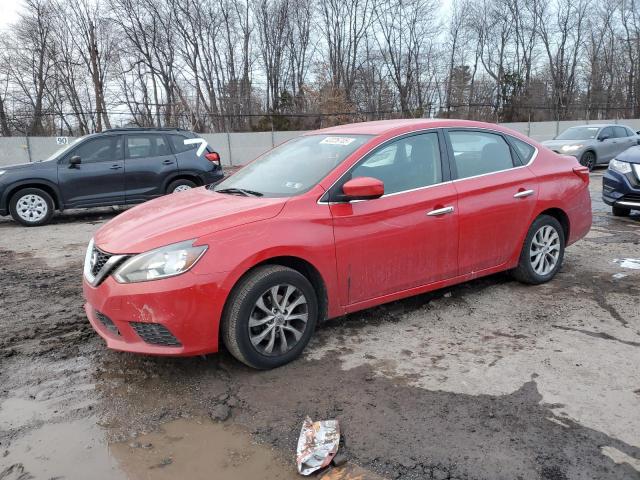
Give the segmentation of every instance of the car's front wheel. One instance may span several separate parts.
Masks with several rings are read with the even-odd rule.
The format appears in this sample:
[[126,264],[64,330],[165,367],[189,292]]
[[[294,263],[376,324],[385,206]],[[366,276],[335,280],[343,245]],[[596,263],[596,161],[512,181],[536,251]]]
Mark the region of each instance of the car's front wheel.
[[12,196],[9,204],[9,208],[12,218],[23,225],[28,226],[40,226],[49,222],[53,215],[55,206],[53,200],[49,194],[43,190],[36,188],[26,188],[17,192]]
[[631,212],[631,210],[627,208],[617,207],[618,206],[613,206],[612,208],[612,212],[614,216],[621,217],[629,216]]
[[518,266],[512,272],[514,277],[521,282],[531,284],[540,284],[551,280],[560,268],[564,257],[565,243],[564,230],[557,219],[548,215],[540,215],[532,224],[526,237],[520,256]]
[[580,159],[580,163],[584,166],[586,166],[591,172],[596,165],[597,161],[595,153],[592,151],[585,151]]
[[277,367],[287,363],[299,356],[309,341],[315,329],[318,315],[318,305],[316,293],[308,279],[296,270],[278,265],[268,265],[258,267],[245,276],[233,290],[224,311],[221,326],[221,336],[226,347],[234,357],[251,367],[259,369],[268,369]]

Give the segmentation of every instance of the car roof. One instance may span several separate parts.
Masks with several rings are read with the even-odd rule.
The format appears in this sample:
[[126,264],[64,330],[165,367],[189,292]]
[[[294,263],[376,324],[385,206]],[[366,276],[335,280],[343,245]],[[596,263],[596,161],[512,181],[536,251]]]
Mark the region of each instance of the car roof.
[[397,119],[395,120],[385,120],[364,122],[347,124],[325,128],[306,133],[306,135],[329,134],[353,134],[374,135],[374,136],[397,133],[409,132],[413,130],[417,130],[431,128],[449,128],[460,127],[488,129],[505,132],[511,134],[516,133],[496,124],[474,121],[450,119]]
[[597,123],[594,123],[590,124],[576,125],[568,128],[577,128],[588,127],[595,128],[614,127],[624,127],[631,128],[626,125],[619,124],[601,123],[595,124]]

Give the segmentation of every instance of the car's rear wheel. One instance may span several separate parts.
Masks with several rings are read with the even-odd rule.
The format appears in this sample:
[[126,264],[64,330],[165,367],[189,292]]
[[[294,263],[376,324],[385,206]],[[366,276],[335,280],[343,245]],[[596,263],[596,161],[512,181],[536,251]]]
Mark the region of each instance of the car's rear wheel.
[[612,212],[614,216],[621,217],[629,216],[631,212],[631,209],[614,206],[612,206]]
[[521,282],[531,284],[538,284],[546,282],[552,279],[560,268],[564,257],[565,243],[564,230],[557,219],[548,215],[541,215],[532,223],[525,240],[520,256],[518,266],[512,272],[514,277]]
[[591,172],[593,169],[596,165],[596,161],[597,161],[595,153],[592,151],[585,151],[580,159],[580,163],[584,166],[586,166]]
[[49,222],[53,215],[55,206],[53,200],[49,194],[43,190],[36,188],[25,188],[17,192],[12,196],[9,204],[9,208],[12,218],[23,225],[28,226],[40,226]]
[[167,193],[176,193],[189,190],[196,187],[196,183],[190,180],[186,179],[179,179],[170,183],[167,188]]
[[287,363],[299,356],[309,341],[315,329],[318,315],[318,305],[316,292],[307,278],[295,270],[277,265],[265,265],[257,268],[245,276],[233,290],[226,305],[221,324],[221,336],[226,347],[234,357],[251,367],[259,369],[268,369],[277,367]]

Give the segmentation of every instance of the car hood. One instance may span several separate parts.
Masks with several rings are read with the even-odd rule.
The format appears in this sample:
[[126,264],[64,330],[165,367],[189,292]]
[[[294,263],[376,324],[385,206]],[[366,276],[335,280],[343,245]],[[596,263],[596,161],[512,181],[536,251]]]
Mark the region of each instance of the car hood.
[[0,165],[0,170],[5,170],[9,173],[10,172],[25,170],[37,170],[49,168],[51,165],[51,161],[37,161],[37,162],[6,165]]
[[633,146],[621,153],[616,156],[616,159],[622,161],[636,164],[640,164],[640,146]]
[[574,145],[582,145],[584,146],[592,144],[594,140],[587,139],[589,140],[548,140],[541,143],[548,148],[554,149],[558,149],[563,146]]
[[95,244],[101,249],[109,253],[126,254],[139,253],[163,246],[186,240],[195,239],[204,235],[246,224],[271,218],[279,214],[286,202],[284,198],[269,198],[247,197],[217,193],[203,187],[165,196],[142,204],[124,212],[100,228],[94,236]]

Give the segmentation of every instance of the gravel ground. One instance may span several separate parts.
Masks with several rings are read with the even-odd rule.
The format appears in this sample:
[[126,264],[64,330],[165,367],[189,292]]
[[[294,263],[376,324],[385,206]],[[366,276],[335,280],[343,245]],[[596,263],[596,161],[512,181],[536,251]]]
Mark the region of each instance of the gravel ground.
[[[66,213],[49,226],[27,230],[4,218],[0,223],[0,480],[35,478],[160,478],[211,478],[211,468],[230,473],[250,455],[266,468],[236,474],[236,478],[291,478],[296,440],[304,416],[339,419],[345,440],[343,449],[351,463],[385,478],[428,479],[640,479],[640,271],[621,266],[621,258],[640,259],[640,215],[625,219],[613,218],[599,199],[601,171],[591,175],[595,225],[588,237],[567,250],[564,267],[555,280],[538,288],[520,285],[503,274],[353,314],[321,326],[302,359],[275,371],[257,372],[241,366],[226,353],[188,359],[152,358],[108,351],[90,327],[82,312],[81,271],[84,248],[97,226],[117,214],[112,209]],[[246,435],[246,441],[220,460],[199,449],[178,447],[209,437],[215,451]]]

